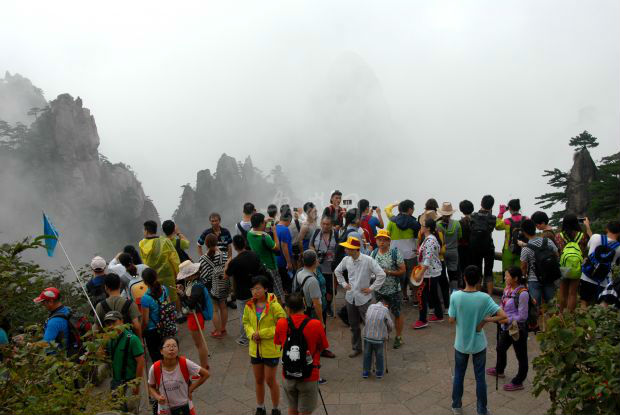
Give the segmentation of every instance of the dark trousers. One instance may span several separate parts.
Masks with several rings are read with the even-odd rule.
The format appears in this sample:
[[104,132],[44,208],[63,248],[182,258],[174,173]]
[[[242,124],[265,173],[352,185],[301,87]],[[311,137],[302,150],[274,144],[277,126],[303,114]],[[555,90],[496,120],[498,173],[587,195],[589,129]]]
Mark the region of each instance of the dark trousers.
[[418,287],[419,311],[419,320],[427,323],[427,316],[429,305],[429,301],[432,297],[433,300],[435,316],[441,319],[443,318],[443,308],[441,305],[441,301],[439,298],[439,279],[442,277],[432,277],[430,278],[424,278],[422,284]]
[[478,252],[474,250],[471,253],[471,264],[478,266],[481,271],[484,278],[484,282],[491,282],[493,275],[493,267],[495,259],[494,246],[486,252]]
[[161,343],[161,337],[156,329],[152,329],[144,331],[144,337],[150,358],[153,363],[159,360],[162,360],[162,356],[160,351]]
[[497,373],[502,374],[506,368],[507,362],[507,352],[511,345],[514,347],[515,352],[518,362],[518,371],[516,376],[510,382],[516,385],[521,385],[527,376],[528,370],[527,337],[527,332],[525,327],[519,327],[519,339],[515,341],[509,333],[508,330],[500,330],[499,342],[497,345],[497,360],[496,367]]
[[463,272],[465,268],[471,264],[471,251],[469,246],[458,246],[459,264],[459,279],[458,288],[464,288],[465,284],[463,278]]
[[282,283],[283,288],[286,293],[291,293],[292,289],[292,280],[289,275],[288,271],[286,267],[278,267],[278,272],[280,276]]

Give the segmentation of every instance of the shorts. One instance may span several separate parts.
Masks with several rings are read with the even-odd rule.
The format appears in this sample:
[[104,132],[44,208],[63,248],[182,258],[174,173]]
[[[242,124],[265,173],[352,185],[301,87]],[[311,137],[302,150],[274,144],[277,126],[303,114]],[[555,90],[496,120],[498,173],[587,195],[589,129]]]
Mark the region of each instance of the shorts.
[[212,294],[210,294],[211,299],[212,299],[215,304],[214,305],[221,302],[226,302],[228,297],[219,298],[215,296]]
[[384,299],[388,302],[390,312],[397,318],[401,315],[401,306],[403,298],[401,290],[399,291],[391,294],[382,294],[376,291],[376,296],[378,301]]
[[193,313],[187,315],[187,324],[189,331],[198,331],[199,329],[198,325],[200,325],[200,329],[204,331],[204,318],[202,312],[196,312],[196,314],[195,314],[198,318],[198,322],[197,322]]
[[445,261],[447,271],[457,271],[458,269],[459,261],[458,250],[456,249],[446,250],[444,257],[444,263]]
[[316,381],[309,381],[295,380],[284,378],[283,387],[288,402],[289,408],[295,408],[298,413],[311,413],[317,408],[318,382]]
[[269,367],[277,367],[279,363],[279,358],[271,358],[255,357],[251,357],[251,364],[254,365],[262,364]]
[[606,284],[604,285],[598,285],[584,280],[580,280],[578,292],[581,300],[585,301],[590,305],[597,304],[599,296],[605,288]]

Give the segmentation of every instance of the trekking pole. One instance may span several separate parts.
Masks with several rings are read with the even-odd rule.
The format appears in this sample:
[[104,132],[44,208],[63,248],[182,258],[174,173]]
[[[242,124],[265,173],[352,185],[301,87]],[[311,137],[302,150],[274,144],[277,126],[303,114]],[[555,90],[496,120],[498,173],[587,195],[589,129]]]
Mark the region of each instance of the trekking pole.
[[327,411],[326,407],[321,391],[320,386],[317,386],[318,391],[324,408],[325,414],[328,415],[328,411]]
[[387,341],[384,341],[384,350],[385,368],[385,372],[386,374],[389,373],[388,364],[388,350],[387,345],[389,342],[389,338],[390,340],[389,333],[388,336]]
[[[497,323],[497,327],[496,344],[496,348],[497,348],[499,344],[500,330],[500,325],[501,324]],[[496,373],[496,392],[498,389],[498,382],[499,374],[496,367],[495,369]]]
[[209,355],[209,351],[206,339],[200,326],[198,318],[195,310],[192,310],[193,315],[195,319],[199,331],[207,352],[208,357]]

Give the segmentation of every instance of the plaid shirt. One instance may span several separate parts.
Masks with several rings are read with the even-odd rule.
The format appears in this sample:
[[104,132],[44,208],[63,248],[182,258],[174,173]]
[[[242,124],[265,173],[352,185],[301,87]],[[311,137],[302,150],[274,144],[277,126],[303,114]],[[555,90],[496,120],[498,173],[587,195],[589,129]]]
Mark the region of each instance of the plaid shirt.
[[378,341],[382,341],[388,337],[388,331],[390,331],[394,328],[394,324],[392,320],[387,307],[383,305],[384,304],[380,302],[375,304],[370,305],[366,313],[364,330],[363,335],[366,339]]

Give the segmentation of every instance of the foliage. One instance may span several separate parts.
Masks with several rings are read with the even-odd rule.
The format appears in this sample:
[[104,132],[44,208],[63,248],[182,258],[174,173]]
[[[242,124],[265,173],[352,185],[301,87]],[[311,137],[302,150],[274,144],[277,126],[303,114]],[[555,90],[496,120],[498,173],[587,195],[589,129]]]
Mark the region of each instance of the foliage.
[[590,192],[592,199],[588,211],[590,217],[599,219],[605,221],[612,219],[618,219],[620,215],[620,152],[603,158],[598,168],[597,179],[590,184]]
[[[561,191],[546,193],[537,197],[538,202],[536,202],[537,205],[541,205],[542,209],[549,209],[559,203],[564,205],[567,201],[566,191],[568,179],[568,173],[560,170],[557,167],[552,170],[545,170],[543,176],[544,177],[549,177],[548,184],[553,187]],[[563,216],[566,210],[562,210],[553,213],[550,219],[552,223],[557,224]]]
[[533,393],[536,397],[544,391],[548,392],[551,398],[551,406],[547,414],[567,414],[620,414],[620,366],[617,359],[620,354],[620,323],[619,312],[615,308],[598,305],[584,309],[579,308],[572,312],[559,313],[554,305],[547,310],[551,317],[547,320],[546,331],[537,335],[541,350],[541,354],[533,360],[533,366],[536,372]]
[[593,148],[598,146],[597,138],[593,136],[585,129],[581,134],[570,139],[569,145],[573,147],[588,148]]

